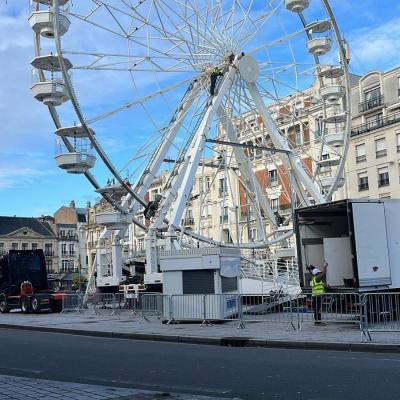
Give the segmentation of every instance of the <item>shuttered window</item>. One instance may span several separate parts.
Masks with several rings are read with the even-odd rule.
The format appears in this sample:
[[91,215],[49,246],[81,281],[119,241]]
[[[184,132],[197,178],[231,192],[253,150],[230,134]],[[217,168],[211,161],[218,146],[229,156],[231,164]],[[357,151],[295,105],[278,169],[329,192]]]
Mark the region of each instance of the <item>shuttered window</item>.
[[182,272],[183,286],[183,294],[211,294],[215,293],[214,278],[214,270],[191,270]]
[[237,279],[236,277],[232,278],[223,277],[221,276],[222,293],[230,292],[238,290],[237,289]]

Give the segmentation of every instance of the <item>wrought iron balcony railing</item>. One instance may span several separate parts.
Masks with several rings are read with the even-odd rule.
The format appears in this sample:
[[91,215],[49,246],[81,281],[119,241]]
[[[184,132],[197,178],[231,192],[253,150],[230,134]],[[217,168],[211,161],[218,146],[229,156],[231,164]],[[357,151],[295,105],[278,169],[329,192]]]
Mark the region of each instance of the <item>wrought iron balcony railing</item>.
[[384,96],[382,95],[376,97],[365,101],[361,103],[359,103],[359,113],[363,113],[370,110],[380,107],[384,105]]

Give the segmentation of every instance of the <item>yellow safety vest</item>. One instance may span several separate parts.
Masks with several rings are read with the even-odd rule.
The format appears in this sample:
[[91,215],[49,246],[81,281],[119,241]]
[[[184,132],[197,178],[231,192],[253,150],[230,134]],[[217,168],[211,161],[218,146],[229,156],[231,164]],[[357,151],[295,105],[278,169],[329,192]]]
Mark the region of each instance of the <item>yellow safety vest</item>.
[[323,281],[317,281],[316,277],[313,277],[310,283],[312,288],[312,296],[319,296],[325,294],[325,285]]

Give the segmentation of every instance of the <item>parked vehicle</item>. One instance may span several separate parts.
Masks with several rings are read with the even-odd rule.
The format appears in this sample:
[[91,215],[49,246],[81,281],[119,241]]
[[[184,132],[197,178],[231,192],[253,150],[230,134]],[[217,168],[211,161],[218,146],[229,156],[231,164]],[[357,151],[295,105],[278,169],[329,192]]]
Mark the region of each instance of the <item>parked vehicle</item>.
[[307,269],[311,265],[321,267],[326,259],[329,266],[327,270],[326,281],[331,290],[367,292],[400,289],[400,200],[381,199],[377,200],[364,199],[356,200],[349,199],[295,210],[295,227],[296,233],[300,283],[303,289],[308,289],[311,276]]
[[13,309],[20,309],[25,313],[33,312],[38,313],[45,309],[49,309],[55,312],[61,311],[63,294],[49,291],[48,286],[45,258],[42,250],[11,250],[0,257],[0,313],[6,313]]

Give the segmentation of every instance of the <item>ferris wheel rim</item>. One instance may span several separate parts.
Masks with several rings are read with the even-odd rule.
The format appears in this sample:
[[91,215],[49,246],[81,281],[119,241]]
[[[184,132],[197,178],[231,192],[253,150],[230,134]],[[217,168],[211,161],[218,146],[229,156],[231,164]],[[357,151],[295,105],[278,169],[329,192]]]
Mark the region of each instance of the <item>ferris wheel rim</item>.
[[[77,111],[78,118],[80,114],[79,104],[75,94],[71,83],[65,70],[65,65],[64,65],[63,74],[66,82],[71,94],[71,100],[74,104],[74,100],[76,101]],[[82,126],[85,130],[87,129],[88,136],[91,140],[92,144],[96,143],[94,136],[92,139],[88,126],[88,122],[81,113],[80,121]],[[55,40],[59,42],[58,45],[58,55],[60,60],[60,64],[64,63],[64,60],[62,58],[63,52],[61,49],[60,41],[60,37],[57,32]],[[334,188],[333,184],[327,196],[327,198],[335,191],[339,180],[341,171],[336,176],[334,185],[336,185]],[[55,18],[57,18],[59,11],[59,0],[54,0],[55,10]],[[124,181],[121,175],[119,173],[113,174],[122,185],[124,185]],[[348,135],[345,135],[346,142],[347,152],[348,148]],[[133,191],[126,187],[130,194],[133,195]],[[330,17],[331,20],[334,19],[333,13]],[[347,71],[346,65],[341,67]],[[328,2],[325,0],[320,0],[324,3]],[[219,242],[215,242],[221,245],[224,243]],[[103,152],[105,154],[104,150],[101,149],[100,152]],[[345,154],[342,159],[345,160]],[[99,150],[95,149],[99,154]],[[342,164],[344,168],[344,160]],[[266,242],[265,245],[269,245]],[[244,246],[246,244],[240,244]],[[349,119],[348,115],[347,122]],[[112,205],[115,207],[115,204]]]

